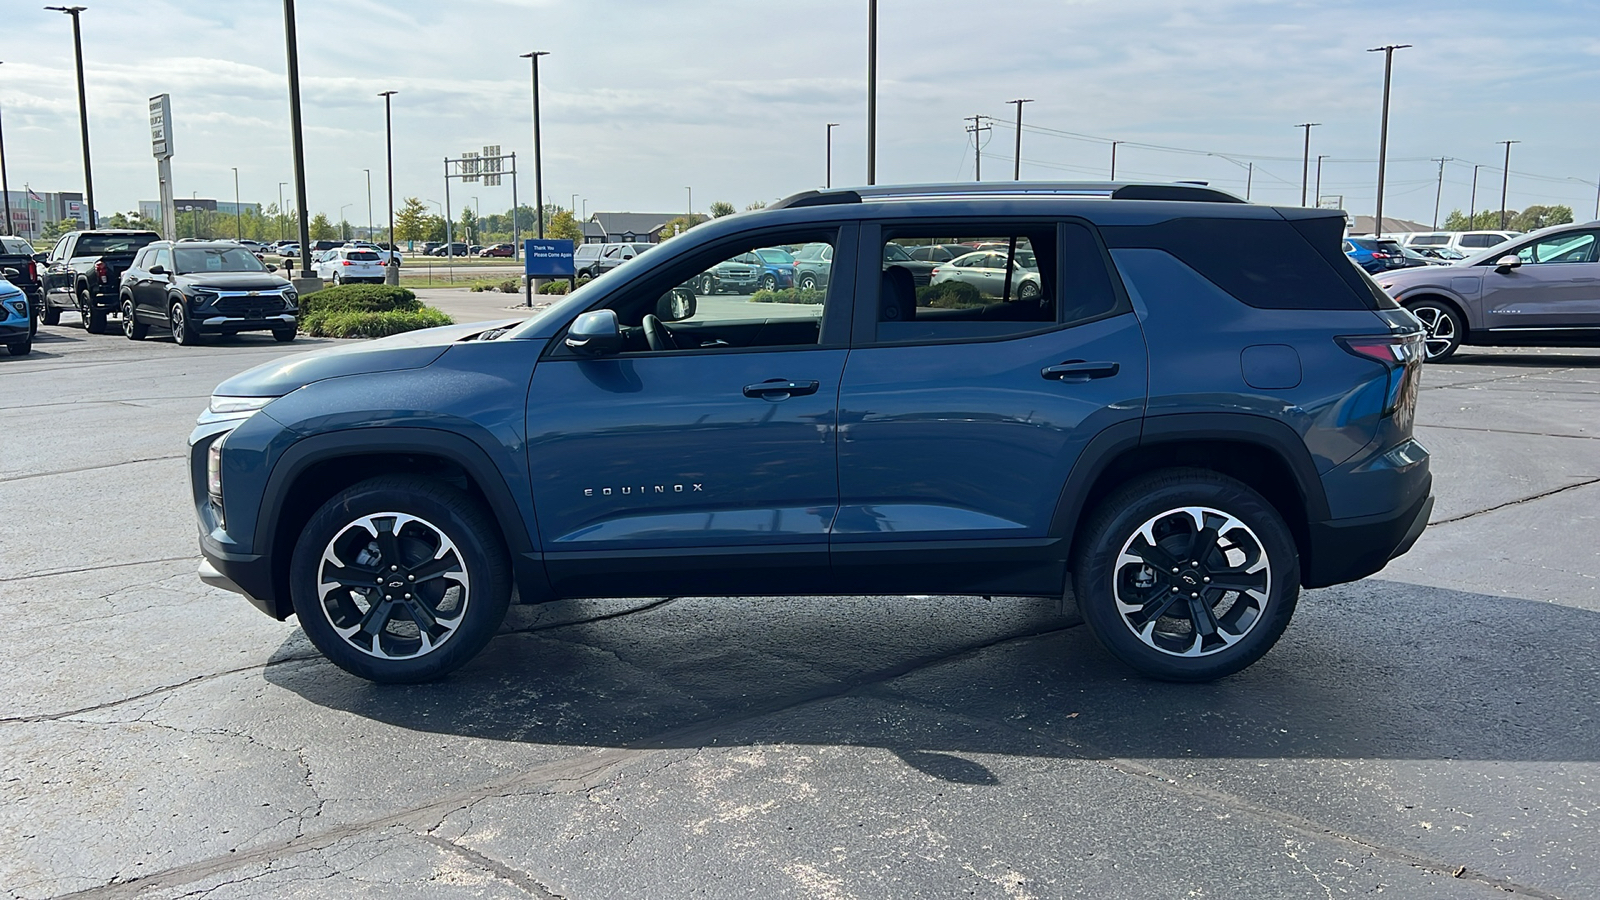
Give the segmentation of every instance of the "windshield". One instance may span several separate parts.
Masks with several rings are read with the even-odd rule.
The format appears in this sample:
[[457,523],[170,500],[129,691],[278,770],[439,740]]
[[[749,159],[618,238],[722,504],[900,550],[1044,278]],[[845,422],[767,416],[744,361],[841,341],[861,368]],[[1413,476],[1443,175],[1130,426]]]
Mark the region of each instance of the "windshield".
[[225,272],[265,272],[265,267],[250,251],[241,247],[222,248],[180,248],[175,250],[176,273],[187,274]]
[[784,265],[794,263],[794,257],[786,251],[776,248],[765,248],[754,251],[757,255],[764,263]]
[[134,251],[144,247],[158,238],[153,232],[143,234],[85,234],[80,236],[73,252],[73,256],[97,256]]
[[913,261],[912,258],[902,246],[896,243],[891,242],[884,245],[884,259],[887,261]]

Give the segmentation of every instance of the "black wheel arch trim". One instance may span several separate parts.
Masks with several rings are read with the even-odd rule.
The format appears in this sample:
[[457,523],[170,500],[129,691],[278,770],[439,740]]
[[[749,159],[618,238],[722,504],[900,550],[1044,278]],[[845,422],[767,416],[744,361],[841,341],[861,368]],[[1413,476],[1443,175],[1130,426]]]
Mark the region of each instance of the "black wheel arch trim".
[[513,562],[514,577],[522,602],[536,602],[551,596],[542,558],[531,541],[532,523],[527,523],[500,470],[483,449],[465,436],[437,429],[402,427],[384,427],[307,436],[295,442],[277,459],[265,485],[255,522],[254,543],[262,559],[273,561],[273,597],[262,598],[273,606],[289,610],[286,580],[287,558],[278,559],[279,548],[275,547],[278,511],[282,509],[290,487],[314,465],[346,457],[416,454],[439,457],[457,465],[478,485],[502,534]]
[[1062,538],[1062,547],[1072,547],[1079,522],[1092,511],[1084,507],[1096,483],[1121,456],[1138,448],[1192,441],[1234,442],[1254,445],[1274,454],[1286,464],[1300,493],[1308,522],[1326,521],[1330,515],[1324,485],[1302,437],[1286,423],[1264,416],[1242,413],[1174,413],[1148,416],[1143,419],[1121,422],[1105,428],[1086,445],[1063,487],[1052,523],[1051,534]]

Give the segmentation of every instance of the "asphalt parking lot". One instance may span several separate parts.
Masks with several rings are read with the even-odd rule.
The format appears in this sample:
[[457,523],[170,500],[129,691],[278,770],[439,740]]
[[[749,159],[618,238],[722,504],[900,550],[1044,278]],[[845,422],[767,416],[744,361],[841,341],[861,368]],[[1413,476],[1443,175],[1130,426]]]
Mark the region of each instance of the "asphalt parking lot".
[[0,359],[0,584],[10,625],[0,653],[7,689],[0,693],[0,892],[9,897],[378,896],[584,898],[728,896],[791,898],[1015,897],[1505,897],[1600,897],[1600,607],[1595,548],[1600,529],[1600,350],[1474,351],[1426,370],[1417,432],[1435,456],[1435,520],[1412,553],[1363,582],[1306,593],[1282,643],[1251,670],[1210,686],[1167,685],[1131,676],[1050,603],[999,597],[596,600],[517,608],[490,649],[446,682],[418,687],[376,687],[321,661],[294,624],[270,621],[237,596],[201,585],[183,442],[213,385],[243,368],[327,341],[281,346],[262,334],[186,349],[157,338],[139,344],[66,326],[43,329],[32,356]]

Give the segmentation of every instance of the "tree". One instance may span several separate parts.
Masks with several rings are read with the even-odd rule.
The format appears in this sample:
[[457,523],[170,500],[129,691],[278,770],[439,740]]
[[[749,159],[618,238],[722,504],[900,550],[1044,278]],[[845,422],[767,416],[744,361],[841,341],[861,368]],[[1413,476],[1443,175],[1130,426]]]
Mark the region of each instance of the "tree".
[[133,227],[127,215],[120,212],[115,212],[101,223],[102,227],[114,229],[128,229]]
[[1533,205],[1514,215],[1508,217],[1509,230],[1527,232],[1555,225],[1570,223],[1574,221],[1573,212],[1570,207],[1563,205],[1546,206],[1540,205]]
[[581,225],[576,221],[571,211],[562,209],[553,216],[547,229],[547,236],[551,238],[572,240],[575,244],[583,242],[583,233]]
[[737,210],[732,204],[725,201],[716,201],[711,204],[709,209],[712,217],[719,218],[734,214]]
[[402,207],[395,214],[395,231],[396,239],[411,242],[429,240],[427,223],[428,215],[426,207],[422,201],[415,197],[404,198]]
[[698,217],[679,216],[666,223],[662,228],[660,234],[660,240],[664,241],[679,234],[683,233],[698,224]]
[[447,236],[446,220],[440,215],[429,215],[424,218],[425,228],[425,234],[422,240],[441,242],[445,240]]
[[750,211],[762,209],[766,207],[766,202],[761,200],[757,200],[746,206],[746,210]]
[[475,243],[475,234],[477,230],[477,221],[471,207],[463,208],[455,235],[456,240],[466,243]]
[[319,212],[314,216],[309,225],[309,236],[311,240],[334,240],[338,235],[337,229],[324,213]]
[[53,242],[65,234],[78,228],[80,223],[75,219],[67,218],[44,224],[41,236],[44,240]]

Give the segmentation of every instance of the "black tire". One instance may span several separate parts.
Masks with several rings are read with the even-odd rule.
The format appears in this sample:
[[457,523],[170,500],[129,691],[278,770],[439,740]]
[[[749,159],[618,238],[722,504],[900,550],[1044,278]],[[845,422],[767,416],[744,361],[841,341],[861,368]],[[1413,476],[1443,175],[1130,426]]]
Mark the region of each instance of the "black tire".
[[1040,289],[1039,285],[1026,281],[1019,284],[1016,294],[1017,299],[1023,301],[1034,300],[1038,298],[1040,294]]
[[[359,677],[381,683],[414,683],[440,678],[472,659],[494,635],[507,611],[512,584],[509,557],[493,517],[465,493],[438,481],[415,476],[382,476],[362,482],[329,499],[310,519],[296,543],[290,567],[290,595],[299,623],[313,644],[333,663]],[[345,588],[335,588],[322,595],[320,585],[335,572],[349,578]],[[421,641],[422,621],[433,619],[437,643]],[[383,534],[393,534],[398,515],[414,519],[403,523],[386,554]],[[392,594],[419,583],[432,587],[409,598]],[[369,629],[339,633],[335,619],[351,629],[370,619]],[[442,567],[450,567],[462,577],[438,573]],[[430,574],[418,581],[409,576],[426,569]],[[365,587],[367,574],[376,574],[373,588]],[[373,648],[392,654],[390,659],[374,655]],[[335,566],[324,558],[330,553],[343,565]],[[447,540],[452,547],[434,561]]]
[[1465,320],[1460,313],[1451,303],[1442,300],[1423,299],[1404,304],[1403,306],[1421,321],[1425,329],[1424,344],[1427,362],[1446,360],[1458,350],[1467,332]]
[[78,288],[78,302],[83,326],[88,333],[98,335],[107,333],[107,312],[96,307],[86,285]]
[[817,286],[817,277],[812,273],[804,273],[799,278],[797,283],[800,290],[814,290]]
[[699,295],[711,295],[715,293],[716,283],[714,277],[708,274],[702,274],[697,280],[695,286],[695,292]]
[[59,325],[61,311],[59,307],[52,306],[46,301],[42,307],[40,315],[41,324],[49,326],[54,326]]
[[282,343],[286,343],[294,341],[297,335],[297,330],[293,328],[285,329],[273,329],[271,333],[275,341]]
[[777,290],[777,279],[775,275],[769,273],[762,276],[759,283],[759,289],[763,290],[772,291]]
[[[1145,675],[1168,681],[1204,682],[1234,674],[1260,659],[1277,641],[1289,623],[1298,599],[1300,575],[1296,544],[1281,515],[1269,502],[1243,483],[1210,470],[1174,468],[1139,477],[1108,496],[1085,523],[1073,557],[1073,587],[1082,614],[1093,635],[1114,656]],[[1201,510],[1199,520],[1221,531],[1205,538],[1191,510]],[[1233,592],[1214,582],[1257,585]],[[1140,560],[1117,565],[1125,549]],[[1141,533],[1147,524],[1156,543],[1152,544]]]
[[334,272],[330,279],[332,285],[337,286],[341,284],[341,278],[339,272]]
[[183,346],[191,346],[199,343],[199,335],[194,329],[188,317],[185,302],[181,300],[177,300],[172,303],[169,313],[169,326],[174,342]]
[[10,356],[23,356],[27,355],[31,352],[33,343],[31,335],[28,339],[18,342],[14,342],[7,345],[7,349]]
[[149,326],[138,321],[134,310],[134,305],[131,298],[124,298],[121,307],[122,325],[124,336],[133,341],[143,341],[148,334]]

